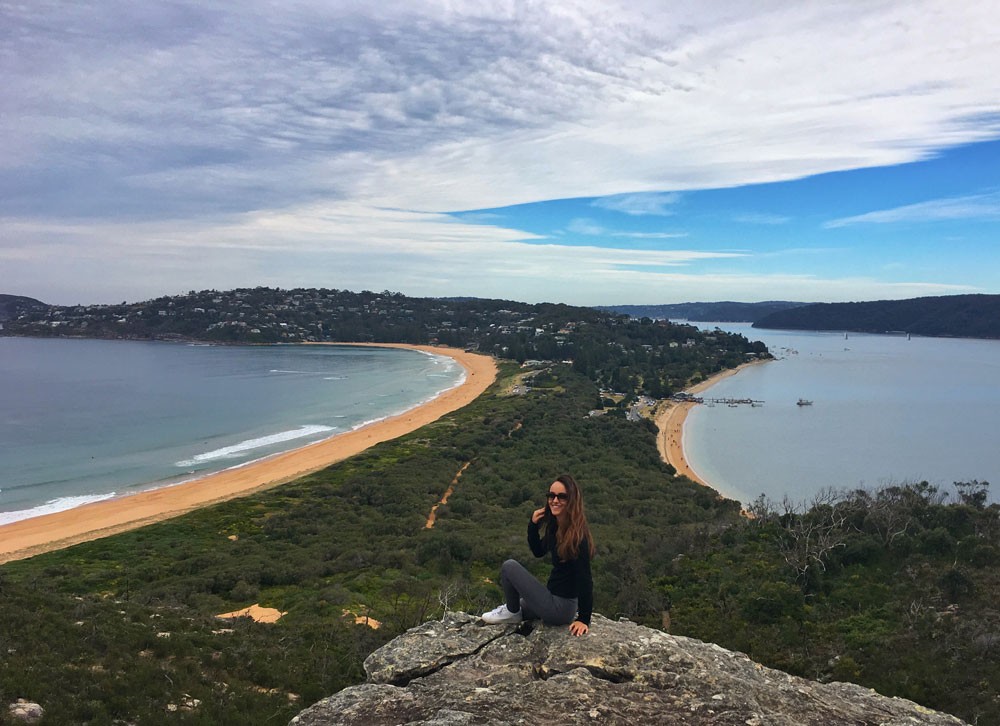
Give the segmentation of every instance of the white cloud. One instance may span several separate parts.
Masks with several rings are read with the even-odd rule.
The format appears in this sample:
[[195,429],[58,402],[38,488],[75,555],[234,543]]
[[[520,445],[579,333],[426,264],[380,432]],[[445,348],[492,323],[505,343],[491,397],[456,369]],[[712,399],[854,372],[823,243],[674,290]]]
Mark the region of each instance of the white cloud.
[[607,229],[593,220],[588,218],[573,218],[567,226],[567,231],[577,234],[589,236],[601,236],[607,233]]
[[674,214],[672,207],[680,200],[681,194],[671,192],[669,193],[649,193],[618,195],[600,198],[592,202],[593,206],[620,212],[634,216],[654,215],[659,216],[668,216]]
[[[561,300],[576,296],[575,290],[597,287],[611,279],[625,280],[643,270],[658,271],[719,259],[739,257],[739,253],[680,250],[636,250],[526,242],[535,238],[520,231],[466,224],[445,215],[375,209],[353,203],[299,207],[280,217],[267,212],[235,215],[225,224],[144,222],[135,224],[28,223],[4,220],[4,226],[19,243],[0,246],[0,261],[23,284],[31,283],[37,296],[50,302],[77,302],[81,299],[65,292],[75,288],[81,296],[93,275],[101,277],[103,302],[134,296],[139,281],[154,293],[178,292],[176,279],[183,288],[268,284],[385,289],[385,279],[394,280],[393,288],[416,294],[435,295],[450,293],[510,297],[509,289],[521,289],[520,298]],[[72,273],[53,278],[50,273],[31,279],[34,263],[59,258]]]
[[[772,181],[828,171],[914,160],[939,147],[993,136],[1000,132],[1000,81],[988,61],[1000,39],[990,3],[756,4],[740,15],[727,3],[704,3],[687,12],[681,4],[577,2],[543,5],[417,2],[369,8],[355,3],[301,3],[291,7],[251,1],[231,11],[180,4],[167,9],[92,1],[57,19],[39,5],[10,11],[21,33],[12,40],[14,62],[4,72],[3,136],[20,140],[0,151],[0,166],[16,171],[73,161],[121,175],[168,175],[210,163],[236,169],[284,204],[287,183],[328,195],[426,211],[473,209],[557,198],[626,194],[604,205],[632,213],[667,214],[673,197],[658,192]],[[244,186],[221,183],[208,193],[223,197],[245,193]]]
[[[607,197],[596,205],[630,214],[669,215],[680,191],[786,180],[824,172],[914,161],[946,146],[991,138],[1000,133],[1000,77],[993,62],[1000,38],[993,2],[755,3],[566,0],[558,3],[504,3],[469,0],[243,2],[238,7],[188,2],[140,4],[116,0],[81,0],[70,5],[25,3],[3,5],[4,63],[0,69],[0,138],[17,140],[0,146],[0,214],[7,218],[0,255],[16,267],[17,279],[102,296],[106,288],[192,287],[197,279],[290,285],[310,280],[331,285],[371,284],[436,294],[483,289],[505,297],[541,297],[545,278],[586,280],[594,303],[638,279],[621,265],[671,265],[711,259],[718,253],[608,251],[519,243],[530,236],[502,220],[477,220],[494,226],[455,223],[439,213],[576,197]],[[682,233],[605,231],[609,236],[658,239]],[[83,261],[96,271],[89,278],[71,267]],[[649,272],[651,287],[666,279]],[[565,299],[583,294],[575,284]],[[208,269],[208,261],[234,270]]]
[[1000,220],[1000,192],[934,200],[827,221],[823,226],[827,228],[838,228],[860,224],[879,224],[948,221],[964,219]]
[[[21,242],[0,248],[0,265],[21,287],[12,291],[55,303],[106,302],[141,299],[193,289],[264,285],[398,290],[407,294],[432,296],[446,294],[509,298],[515,289],[519,300],[595,304],[679,302],[694,299],[762,299],[835,300],[876,299],[978,291],[971,287],[911,282],[888,284],[872,278],[828,278],[814,275],[758,274],[724,274],[712,271],[712,263],[746,257],[745,253],[680,250],[626,250],[526,241],[522,232],[455,222],[451,217],[394,210],[376,210],[352,203],[308,206],[289,211],[286,218],[260,212],[234,216],[225,225],[163,222],[120,224],[25,223],[1,220],[4,229]],[[100,292],[96,300],[92,280],[100,280]],[[41,266],[54,258],[63,261],[57,266]]]
[[684,232],[640,232],[612,230],[588,218],[573,218],[567,226],[567,231],[577,234],[589,236],[598,236],[608,238],[624,238],[631,239],[660,240],[682,238],[689,236]]
[[611,236],[633,239],[666,239],[683,238],[689,235],[684,232],[622,232],[613,232]]

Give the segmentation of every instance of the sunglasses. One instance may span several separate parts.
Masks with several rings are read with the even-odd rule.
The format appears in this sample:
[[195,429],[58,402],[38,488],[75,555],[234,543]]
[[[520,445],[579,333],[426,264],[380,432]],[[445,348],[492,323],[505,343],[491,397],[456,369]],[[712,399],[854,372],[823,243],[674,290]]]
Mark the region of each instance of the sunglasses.
[[546,496],[547,500],[551,501],[556,500],[566,502],[564,501],[568,501],[569,496],[568,493],[562,492],[557,493],[549,491]]

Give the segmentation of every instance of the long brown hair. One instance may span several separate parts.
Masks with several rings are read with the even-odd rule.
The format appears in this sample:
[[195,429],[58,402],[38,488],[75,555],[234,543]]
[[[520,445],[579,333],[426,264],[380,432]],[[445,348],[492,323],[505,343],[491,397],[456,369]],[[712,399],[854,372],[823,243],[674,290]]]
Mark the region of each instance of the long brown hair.
[[589,553],[592,557],[595,552],[594,542],[587,521],[585,513],[582,493],[579,486],[571,476],[565,474],[558,477],[554,481],[563,484],[568,495],[568,500],[564,511],[562,525],[558,524],[554,516],[550,512],[546,530],[547,537],[555,529],[556,539],[556,548],[559,559],[565,561],[576,559],[579,555],[580,543],[586,538],[588,545]]

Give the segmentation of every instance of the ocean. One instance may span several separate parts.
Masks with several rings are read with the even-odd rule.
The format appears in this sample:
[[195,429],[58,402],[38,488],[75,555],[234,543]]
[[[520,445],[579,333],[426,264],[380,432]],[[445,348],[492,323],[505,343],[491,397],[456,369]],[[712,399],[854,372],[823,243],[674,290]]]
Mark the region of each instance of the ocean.
[[[996,445],[1000,411],[1000,341],[772,330],[753,329],[749,324],[696,323],[702,329],[720,328],[763,341],[779,360],[748,368],[714,385],[703,396],[715,398],[748,398],[765,401],[762,406],[696,405],[686,421],[683,441],[686,457],[696,473],[723,494],[746,503],[763,494],[779,502],[787,495],[793,502],[806,503],[824,488],[868,488],[924,481],[951,492],[953,481],[992,481],[991,501],[1000,501],[1000,446]],[[809,405],[797,405],[800,398],[813,402]]]
[[464,380],[464,370],[451,358],[411,350],[330,346],[220,346],[179,343],[0,337],[0,524],[117,496],[185,481],[311,443],[402,412],[427,401]]

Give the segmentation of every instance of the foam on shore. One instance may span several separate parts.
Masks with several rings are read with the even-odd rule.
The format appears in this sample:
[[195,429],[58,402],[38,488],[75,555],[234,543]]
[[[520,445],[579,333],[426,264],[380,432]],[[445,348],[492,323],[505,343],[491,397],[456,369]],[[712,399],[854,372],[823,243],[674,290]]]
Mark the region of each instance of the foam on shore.
[[306,425],[299,428],[247,440],[232,445],[196,455],[189,459],[176,462],[176,467],[191,467],[205,462],[223,459],[237,458],[255,449],[333,431],[337,428],[320,425]]
[[111,499],[118,495],[114,492],[104,494],[86,495],[63,497],[51,500],[41,505],[32,508],[7,512],[0,512],[0,526],[27,519],[69,510],[88,504]]
[[377,444],[406,434],[470,403],[487,389],[496,378],[497,366],[492,357],[458,349],[427,348],[406,344],[359,344],[365,346],[419,350],[448,364],[460,365],[464,372],[459,382],[407,411],[336,434],[293,450],[268,456],[254,462],[243,462],[231,468],[184,482],[141,491],[124,497],[108,494],[82,504],[70,501],[59,503],[60,509],[42,513],[32,510],[22,518],[0,522],[0,564],[139,527],[183,514],[198,508],[270,488],[320,470]]

